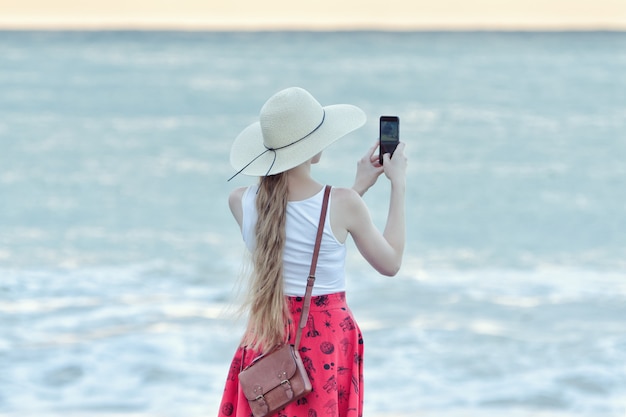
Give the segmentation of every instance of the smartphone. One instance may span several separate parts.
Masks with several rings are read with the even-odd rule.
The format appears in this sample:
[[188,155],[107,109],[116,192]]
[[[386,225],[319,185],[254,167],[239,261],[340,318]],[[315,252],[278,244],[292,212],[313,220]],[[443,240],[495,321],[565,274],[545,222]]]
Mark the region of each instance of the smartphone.
[[395,116],[380,116],[379,135],[379,140],[380,144],[379,149],[379,161],[382,166],[383,163],[383,155],[388,152],[392,156],[399,142],[399,117]]

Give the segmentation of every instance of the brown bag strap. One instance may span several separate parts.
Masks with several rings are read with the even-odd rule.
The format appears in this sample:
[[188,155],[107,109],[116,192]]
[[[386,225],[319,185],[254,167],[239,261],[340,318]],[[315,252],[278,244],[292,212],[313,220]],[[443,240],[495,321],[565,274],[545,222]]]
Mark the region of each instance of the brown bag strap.
[[306,325],[308,318],[310,307],[312,292],[315,280],[315,274],[320,247],[323,233],[331,187],[330,185],[326,185],[324,195],[316,239],[309,275],[307,281],[307,285],[299,324],[294,345],[296,351],[299,347],[303,329]]

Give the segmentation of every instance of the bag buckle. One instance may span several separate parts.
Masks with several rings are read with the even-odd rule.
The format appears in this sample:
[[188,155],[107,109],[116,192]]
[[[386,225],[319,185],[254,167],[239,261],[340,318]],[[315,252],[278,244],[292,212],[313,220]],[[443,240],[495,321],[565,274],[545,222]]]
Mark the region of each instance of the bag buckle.
[[264,395],[261,392],[255,399],[255,401],[261,409],[262,410],[264,410],[262,415],[266,415],[269,411],[269,405],[265,399]]
[[263,401],[265,400],[263,392],[263,388],[259,385],[256,385],[254,389],[254,393],[258,394],[257,395],[255,399],[255,401],[263,400]]
[[293,389],[285,371],[281,371],[277,375],[281,385],[285,391],[286,396],[290,399],[293,398],[294,394]]
[[287,383],[289,382],[287,376],[287,372],[285,371],[279,371],[277,374],[277,378],[281,381],[280,383],[282,384]]

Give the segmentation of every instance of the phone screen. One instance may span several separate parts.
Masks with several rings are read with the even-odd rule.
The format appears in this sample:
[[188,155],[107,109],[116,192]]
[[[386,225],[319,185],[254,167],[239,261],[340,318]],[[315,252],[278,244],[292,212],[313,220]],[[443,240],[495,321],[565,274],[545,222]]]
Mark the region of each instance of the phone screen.
[[399,118],[396,116],[380,116],[380,130],[379,134],[380,142],[379,159],[381,166],[383,163],[383,154],[388,153],[393,154],[399,142]]

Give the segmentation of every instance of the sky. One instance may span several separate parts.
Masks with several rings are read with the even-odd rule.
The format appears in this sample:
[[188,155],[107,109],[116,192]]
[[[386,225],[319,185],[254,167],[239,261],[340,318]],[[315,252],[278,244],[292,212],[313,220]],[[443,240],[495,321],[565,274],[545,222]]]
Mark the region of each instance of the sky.
[[81,28],[210,29],[218,30],[229,29],[317,29],[324,30],[347,29],[553,29],[609,29],[626,30],[626,0],[314,0],[61,0],[0,0],[0,28]]

